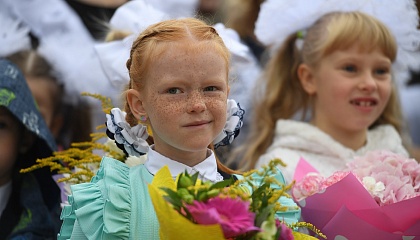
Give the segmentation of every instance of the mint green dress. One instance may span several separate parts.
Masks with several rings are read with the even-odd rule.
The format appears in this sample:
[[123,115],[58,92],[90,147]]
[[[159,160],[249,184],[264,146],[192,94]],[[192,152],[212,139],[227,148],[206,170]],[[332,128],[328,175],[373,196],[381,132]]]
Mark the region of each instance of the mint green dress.
[[69,198],[70,205],[64,207],[61,216],[63,224],[57,239],[159,239],[159,224],[148,191],[147,184],[152,182],[153,175],[148,172],[144,165],[140,165],[130,168],[126,164],[108,157],[104,157],[101,163],[101,166],[96,176],[92,178],[91,182],[71,186],[72,194]]
[[[75,239],[79,240],[86,239],[146,239],[148,240],[159,239],[159,224],[149,194],[147,185],[152,182],[153,176],[146,168],[143,164],[130,168],[125,164],[112,158],[104,157],[97,175],[88,183],[84,183],[72,186],[72,195],[69,196],[69,205],[64,207],[61,216],[63,222],[60,233],[58,235],[58,240],[67,239]],[[281,213],[281,218],[289,222],[296,222],[300,217],[300,209],[295,209],[296,205],[291,199],[281,199],[282,206],[291,206],[290,211]],[[281,175],[279,179],[284,179]]]

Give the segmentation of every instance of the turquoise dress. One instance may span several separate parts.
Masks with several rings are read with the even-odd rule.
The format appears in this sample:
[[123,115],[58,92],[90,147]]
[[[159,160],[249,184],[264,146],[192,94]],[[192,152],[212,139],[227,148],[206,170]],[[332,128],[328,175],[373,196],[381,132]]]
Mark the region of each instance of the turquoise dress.
[[[159,239],[159,224],[149,195],[147,185],[153,180],[153,175],[148,172],[144,165],[140,165],[130,168],[126,164],[108,157],[104,157],[101,163],[101,166],[96,176],[92,178],[91,182],[71,186],[72,194],[69,198],[70,205],[64,207],[61,216],[63,224],[57,239]],[[130,229],[137,229],[131,232]]]
[[[159,224],[148,191],[148,184],[152,182],[153,176],[146,168],[143,164],[131,168],[121,162],[108,157],[104,157],[97,175],[88,183],[84,183],[71,186],[72,194],[69,198],[69,206],[65,206],[62,212],[61,216],[63,224],[57,239],[149,239],[147,240],[159,239]],[[300,209],[294,209],[295,203],[290,199],[281,199],[283,205],[292,207],[290,211],[282,214],[281,218],[289,222],[296,222],[300,216]]]

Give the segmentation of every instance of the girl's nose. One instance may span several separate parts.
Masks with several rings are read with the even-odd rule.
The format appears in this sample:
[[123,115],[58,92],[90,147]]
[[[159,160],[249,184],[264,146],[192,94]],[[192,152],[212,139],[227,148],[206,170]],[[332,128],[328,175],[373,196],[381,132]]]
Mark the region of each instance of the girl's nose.
[[360,89],[365,92],[372,92],[376,90],[377,88],[377,81],[373,75],[373,73],[368,72],[364,74],[363,74],[360,79],[359,86]]
[[197,113],[202,112],[206,110],[206,106],[204,96],[203,98],[202,93],[196,92],[192,92],[194,93],[189,94],[188,98],[188,102],[187,111],[190,113]]

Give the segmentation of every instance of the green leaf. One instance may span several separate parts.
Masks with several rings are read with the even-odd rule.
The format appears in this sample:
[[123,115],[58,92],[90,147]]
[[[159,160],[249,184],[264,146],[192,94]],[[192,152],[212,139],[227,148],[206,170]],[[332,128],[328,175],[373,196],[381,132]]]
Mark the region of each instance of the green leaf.
[[197,172],[191,176],[191,178],[193,186],[195,186],[198,178],[199,172]]
[[255,223],[257,227],[261,227],[261,224],[268,219],[269,216],[273,214],[273,205],[272,205],[265,207],[260,209],[260,210],[256,217],[255,222]]
[[171,190],[173,189],[166,188],[162,188],[162,189],[167,195],[164,196],[164,199],[170,203],[177,209],[181,208],[183,206],[182,199],[177,193],[178,192]]
[[235,180],[232,176],[230,179],[224,180],[216,183],[212,185],[209,189],[209,190],[216,189],[220,189],[228,186],[233,184],[235,181]]

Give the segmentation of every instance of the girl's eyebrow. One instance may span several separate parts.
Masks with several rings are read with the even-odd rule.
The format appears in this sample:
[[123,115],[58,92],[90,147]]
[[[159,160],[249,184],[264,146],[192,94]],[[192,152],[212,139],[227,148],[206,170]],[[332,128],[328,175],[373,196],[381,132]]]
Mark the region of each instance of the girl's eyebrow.
[[381,60],[377,60],[377,63],[381,64],[392,65],[392,62],[388,59],[379,59]]
[[159,85],[160,86],[170,87],[171,86],[178,85],[176,86],[183,85],[187,85],[189,82],[191,82],[184,78],[177,78],[165,77],[161,79],[163,79],[165,80],[164,82],[160,82]]

